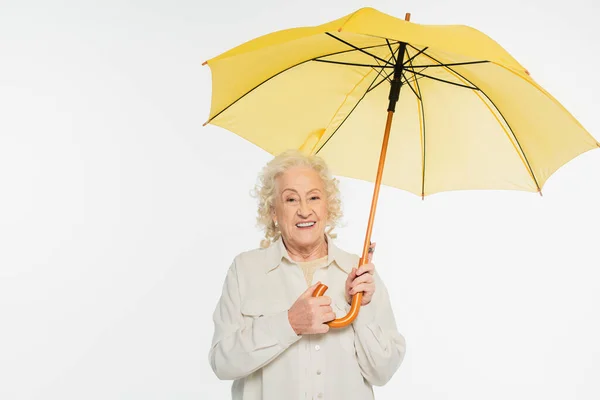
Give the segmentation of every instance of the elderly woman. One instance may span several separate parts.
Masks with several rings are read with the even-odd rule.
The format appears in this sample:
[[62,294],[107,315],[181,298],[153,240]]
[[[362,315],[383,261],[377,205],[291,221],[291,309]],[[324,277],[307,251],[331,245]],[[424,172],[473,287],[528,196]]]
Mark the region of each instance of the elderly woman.
[[[371,262],[358,268],[359,257],[336,247],[330,233],[341,214],[338,187],[321,158],[290,151],[276,157],[264,168],[257,191],[259,199],[258,220],[267,233],[261,248],[238,254],[227,273],[221,297],[214,312],[214,335],[209,355],[211,367],[219,379],[233,380],[232,395],[233,400],[306,400],[310,399],[357,400],[374,399],[372,385],[383,386],[398,369],[405,355],[405,339],[398,331],[386,288]],[[349,326],[330,330],[327,322],[345,316],[349,311],[352,295],[363,291],[363,298],[358,317]],[[330,287],[323,297],[312,297],[312,293],[321,282]]]

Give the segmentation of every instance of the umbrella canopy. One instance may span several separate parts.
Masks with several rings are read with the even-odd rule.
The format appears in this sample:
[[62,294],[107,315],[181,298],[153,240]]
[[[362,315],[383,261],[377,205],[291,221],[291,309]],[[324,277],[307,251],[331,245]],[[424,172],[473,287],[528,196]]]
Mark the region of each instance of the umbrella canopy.
[[323,157],[337,175],[371,181],[375,180],[383,137],[390,84],[396,63],[402,58],[402,86],[391,131],[382,183],[422,196],[450,190],[497,189],[540,191],[552,173],[574,157],[600,145],[557,100],[535,82],[526,70],[496,42],[477,30],[464,26],[425,26],[395,18],[371,8],[364,8],[337,20],[315,27],[296,28],[272,33],[250,41],[207,61],[212,73],[213,87],[209,123],[232,131],[274,155],[293,147]]

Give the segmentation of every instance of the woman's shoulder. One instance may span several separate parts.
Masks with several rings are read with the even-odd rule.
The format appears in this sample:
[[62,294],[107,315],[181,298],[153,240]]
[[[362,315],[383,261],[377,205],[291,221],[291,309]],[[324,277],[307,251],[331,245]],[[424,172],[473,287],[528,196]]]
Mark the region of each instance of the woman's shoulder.
[[239,270],[250,271],[263,269],[268,267],[271,263],[275,262],[278,257],[276,244],[274,243],[267,247],[259,247],[253,248],[239,252],[238,254],[234,256],[234,265]]

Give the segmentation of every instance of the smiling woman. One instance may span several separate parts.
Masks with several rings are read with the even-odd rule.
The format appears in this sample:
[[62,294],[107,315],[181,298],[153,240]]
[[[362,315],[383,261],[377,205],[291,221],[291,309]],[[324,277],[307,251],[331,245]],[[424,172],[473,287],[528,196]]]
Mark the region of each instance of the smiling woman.
[[[256,189],[256,195],[259,201],[258,210],[258,223],[265,231],[265,240],[261,243],[261,247],[267,247],[281,236],[281,232],[276,214],[276,198],[280,198],[288,188],[290,197],[286,197],[286,202],[298,204],[300,199],[298,189],[306,191],[302,195],[308,195],[307,190],[315,190],[319,193],[309,193],[319,198],[318,203],[325,210],[319,210],[320,216],[326,218],[321,223],[330,228],[326,232],[334,239],[332,232],[342,215],[341,208],[340,194],[337,180],[333,178],[327,166],[320,157],[308,157],[297,151],[289,150],[276,157],[265,166],[260,177],[259,184]],[[312,204],[318,199],[310,199]],[[303,185],[300,189],[295,185]],[[293,206],[286,209],[293,210]],[[296,196],[290,195],[295,192]]]
[[[316,156],[308,156],[296,151],[287,151],[277,156],[264,167],[256,189],[259,225],[266,231],[260,248],[240,253],[234,260],[226,275],[222,293],[213,315],[214,333],[209,358],[212,369],[220,379],[233,380],[232,395],[233,400],[263,399],[268,400],[291,396],[295,399],[373,399],[372,386],[386,384],[402,363],[405,353],[405,338],[398,332],[387,290],[371,261],[357,269],[359,256],[346,252],[334,245],[331,233],[341,215],[340,193],[337,184],[323,160]],[[353,293],[362,292],[362,310],[351,326],[330,331],[329,322],[348,312]],[[314,297],[315,290],[322,281],[330,287],[329,296]]]

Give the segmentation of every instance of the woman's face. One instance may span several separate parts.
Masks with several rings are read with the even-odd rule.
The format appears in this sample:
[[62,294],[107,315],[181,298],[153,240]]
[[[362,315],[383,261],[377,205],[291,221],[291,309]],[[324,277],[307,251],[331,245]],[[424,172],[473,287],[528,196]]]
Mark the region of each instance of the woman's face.
[[311,168],[303,167],[293,167],[276,178],[274,208],[273,219],[279,224],[279,228],[286,244],[298,248],[309,247],[316,244],[324,238],[324,233],[327,222],[327,198],[324,188],[324,184],[318,173]]

